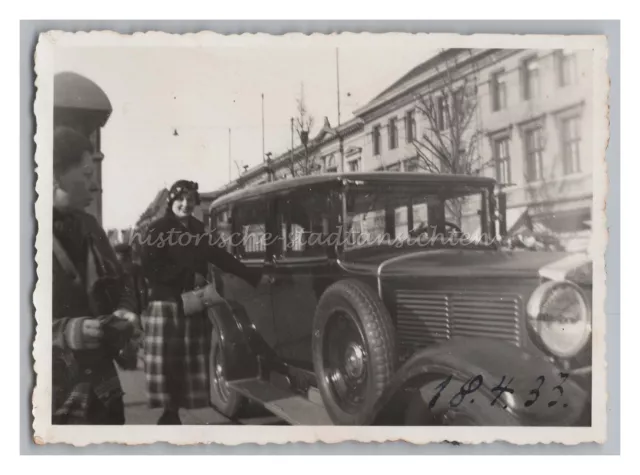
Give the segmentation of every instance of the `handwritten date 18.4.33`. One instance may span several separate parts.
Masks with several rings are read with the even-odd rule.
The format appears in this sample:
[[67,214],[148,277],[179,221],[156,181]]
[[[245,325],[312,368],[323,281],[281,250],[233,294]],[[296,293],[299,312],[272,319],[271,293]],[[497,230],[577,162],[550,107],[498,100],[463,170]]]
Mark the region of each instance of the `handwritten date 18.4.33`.
[[[449,407],[456,407],[463,403],[466,397],[471,395],[476,391],[480,389],[484,383],[482,375],[476,375],[461,385],[459,391],[452,396],[449,402]],[[490,406],[498,405],[507,409],[507,405],[502,398],[505,393],[514,394],[515,390],[509,386],[514,381],[513,377],[506,381],[508,376],[503,376],[500,382],[491,388],[491,392],[494,396]],[[529,407],[539,402],[541,390],[545,384],[545,376],[539,376],[535,381],[528,393],[529,398],[524,403],[525,407]],[[564,392],[563,384],[568,380],[569,374],[560,372],[560,383],[552,387],[552,392],[556,396],[547,401],[547,406],[552,407],[558,404]],[[436,392],[429,403],[430,409],[434,407],[442,395],[444,390],[452,383],[453,376],[449,376],[436,387]],[[567,407],[568,403],[564,403],[562,407]],[[473,403],[473,398],[469,402]]]

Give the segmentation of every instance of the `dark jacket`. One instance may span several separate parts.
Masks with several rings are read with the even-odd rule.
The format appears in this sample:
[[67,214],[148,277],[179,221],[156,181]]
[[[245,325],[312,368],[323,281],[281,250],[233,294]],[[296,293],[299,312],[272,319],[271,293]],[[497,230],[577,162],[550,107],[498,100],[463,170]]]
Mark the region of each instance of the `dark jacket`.
[[132,262],[130,263],[124,263],[123,268],[128,277],[131,281],[136,298],[136,307],[137,309],[136,314],[141,314],[146,309],[148,302],[148,286],[141,265]]
[[164,301],[170,300],[179,301],[180,295],[195,288],[197,274],[207,277],[208,263],[212,264],[222,271],[238,276],[254,287],[260,282],[261,271],[246,266],[220,246],[205,230],[204,224],[195,218],[190,217],[186,228],[171,212],[151,224],[144,240],[142,252],[142,263],[145,275],[149,283],[151,301],[157,300]]
[[[58,423],[94,423],[90,413],[104,409],[108,412],[109,406],[121,404],[122,391],[114,365],[117,360],[117,348],[111,344],[116,340],[106,340],[100,349],[84,349],[82,327],[85,319],[100,318],[105,324],[111,325],[112,320],[111,313],[120,308],[136,312],[135,296],[104,231],[94,217],[81,211],[62,212],[53,209],[53,233],[73,264],[80,277],[80,282],[75,281],[71,274],[63,267],[54,252],[52,281],[53,355],[53,399],[54,421]],[[109,337],[114,336],[121,343],[118,336],[107,330]],[[129,327],[123,334],[129,332]]]

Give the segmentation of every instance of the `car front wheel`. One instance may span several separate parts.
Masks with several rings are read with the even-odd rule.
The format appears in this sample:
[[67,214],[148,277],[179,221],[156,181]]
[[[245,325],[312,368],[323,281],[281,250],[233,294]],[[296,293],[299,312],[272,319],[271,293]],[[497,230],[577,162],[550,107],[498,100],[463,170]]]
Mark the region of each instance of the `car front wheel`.
[[385,307],[373,290],[367,285],[355,280],[339,281],[327,289],[321,299],[314,319],[313,342],[313,360],[319,388],[326,409],[334,423],[341,425],[368,425],[372,421],[373,407],[392,377],[396,362],[394,333],[391,319]]

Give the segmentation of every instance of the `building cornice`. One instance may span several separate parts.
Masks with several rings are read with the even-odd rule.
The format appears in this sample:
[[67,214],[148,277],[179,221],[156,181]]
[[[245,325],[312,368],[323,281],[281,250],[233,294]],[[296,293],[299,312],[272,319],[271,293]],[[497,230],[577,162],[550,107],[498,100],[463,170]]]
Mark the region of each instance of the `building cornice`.
[[[434,62],[434,67],[414,78],[409,80],[404,84],[400,84],[394,89],[367,104],[353,113],[368,123],[397,109],[408,105],[416,101],[419,95],[436,91],[444,87],[444,71],[438,71]],[[471,50],[466,49],[461,51],[473,51],[473,53],[456,64],[456,68],[463,72],[458,79],[462,79],[466,76],[477,72],[509,56],[516,54],[522,50],[499,50],[493,49]],[[443,61],[452,55],[443,57]]]

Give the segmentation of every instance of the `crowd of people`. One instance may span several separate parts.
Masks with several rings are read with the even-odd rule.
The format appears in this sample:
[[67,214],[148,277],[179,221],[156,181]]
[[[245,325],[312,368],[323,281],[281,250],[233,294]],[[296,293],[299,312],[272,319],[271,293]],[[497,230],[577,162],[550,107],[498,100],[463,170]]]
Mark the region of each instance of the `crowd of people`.
[[[188,245],[158,246],[159,239],[147,239],[141,251],[141,265],[134,264],[128,245],[112,247],[105,232],[95,218],[84,210],[91,202],[95,176],[92,145],[86,137],[72,128],[58,126],[54,132],[53,162],[54,176],[53,205],[53,362],[52,423],[57,424],[122,424],[126,422],[122,389],[116,365],[126,370],[137,368],[139,348],[143,349],[144,370],[150,407],[164,409],[157,424],[180,424],[179,408],[191,409],[210,406],[208,356],[212,327],[205,308],[193,302],[195,291],[215,284],[208,282],[208,264],[240,277],[250,285],[257,286],[262,277],[260,272],[245,266],[229,253],[207,240],[187,239]],[[179,179],[170,189],[165,215],[150,226],[149,235],[172,232],[178,237],[184,233],[203,234],[205,225],[191,215],[199,201],[198,183]]]

